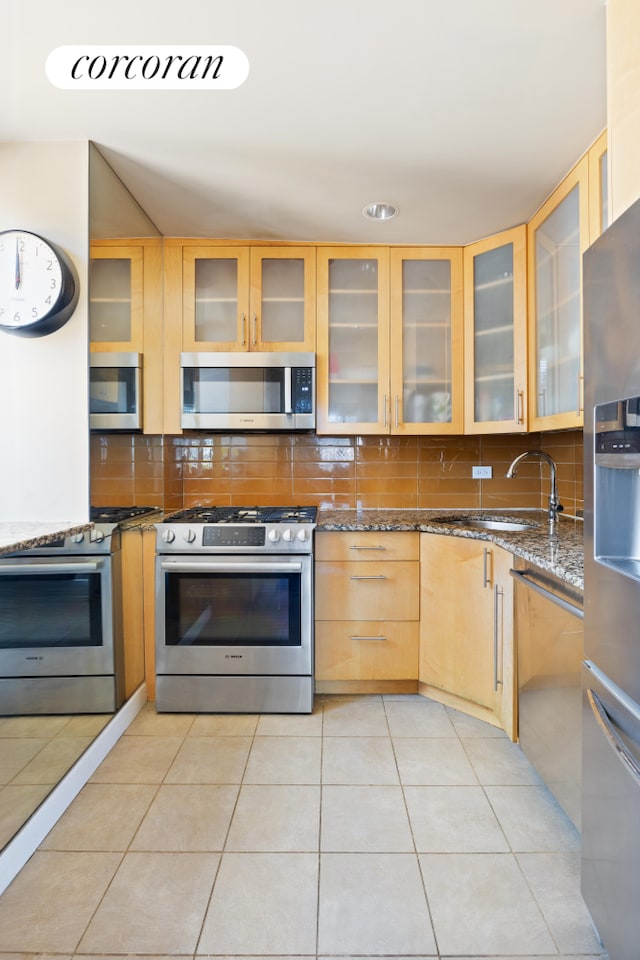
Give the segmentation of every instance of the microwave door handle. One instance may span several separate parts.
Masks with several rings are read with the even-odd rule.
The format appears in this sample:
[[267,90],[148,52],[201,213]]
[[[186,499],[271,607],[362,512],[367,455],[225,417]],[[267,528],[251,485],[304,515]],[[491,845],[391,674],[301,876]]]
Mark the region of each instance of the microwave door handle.
[[288,415],[293,414],[292,397],[292,367],[284,367],[284,413]]

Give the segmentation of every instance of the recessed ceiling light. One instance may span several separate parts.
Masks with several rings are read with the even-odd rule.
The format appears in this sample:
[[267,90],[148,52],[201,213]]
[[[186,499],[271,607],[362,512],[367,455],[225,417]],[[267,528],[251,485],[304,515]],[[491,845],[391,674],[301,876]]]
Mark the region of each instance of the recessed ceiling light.
[[362,209],[363,216],[367,219],[378,221],[385,221],[394,218],[399,212],[397,207],[389,203],[375,202],[367,205]]

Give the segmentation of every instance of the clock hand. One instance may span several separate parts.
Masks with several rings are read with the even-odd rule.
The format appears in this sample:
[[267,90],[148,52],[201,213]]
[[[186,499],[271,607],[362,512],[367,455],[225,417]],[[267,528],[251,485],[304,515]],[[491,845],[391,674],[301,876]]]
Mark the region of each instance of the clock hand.
[[15,273],[15,289],[18,290],[21,284],[21,275],[20,266],[19,247],[18,240],[16,237],[16,250]]

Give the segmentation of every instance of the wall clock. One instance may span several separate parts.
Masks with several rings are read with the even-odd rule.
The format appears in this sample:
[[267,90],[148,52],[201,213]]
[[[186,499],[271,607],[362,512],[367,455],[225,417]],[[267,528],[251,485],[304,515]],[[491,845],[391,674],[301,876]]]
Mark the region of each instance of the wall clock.
[[24,230],[15,229],[0,232],[0,330],[24,337],[34,337],[46,335],[60,328],[71,316],[78,302],[79,286],[77,274],[72,261],[60,248],[37,234]]

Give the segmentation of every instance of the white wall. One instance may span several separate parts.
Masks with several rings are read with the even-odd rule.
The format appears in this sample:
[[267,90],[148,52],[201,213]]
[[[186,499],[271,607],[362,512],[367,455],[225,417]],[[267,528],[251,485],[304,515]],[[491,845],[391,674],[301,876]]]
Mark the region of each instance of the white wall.
[[640,197],[640,5],[637,0],[608,0],[607,9],[607,112],[611,219],[616,219]]
[[87,520],[89,509],[88,350],[88,142],[37,142],[33,143],[0,143],[0,230],[23,228],[40,234],[65,250],[75,263],[80,280],[79,304],[71,318],[61,329],[45,337],[28,339],[0,332],[0,521],[24,520],[63,521]]

